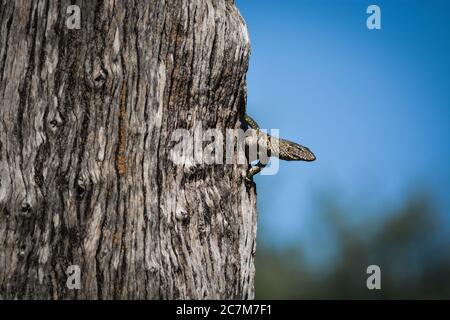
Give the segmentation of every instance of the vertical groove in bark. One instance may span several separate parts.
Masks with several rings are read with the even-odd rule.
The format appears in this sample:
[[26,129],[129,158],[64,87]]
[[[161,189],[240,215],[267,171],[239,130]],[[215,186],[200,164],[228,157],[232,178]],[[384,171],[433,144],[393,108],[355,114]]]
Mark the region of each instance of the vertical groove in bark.
[[[232,0],[156,0],[74,1],[82,10],[81,30],[66,29],[66,8],[73,2],[45,0],[19,1],[0,0],[0,298],[86,299],[139,298],[143,299],[180,298],[252,298],[256,228],[256,196],[254,187],[244,184],[245,165],[175,165],[170,158],[172,132],[180,127],[193,132],[196,126],[225,129],[241,127],[239,119],[245,111],[245,75],[248,67],[249,41],[245,25]],[[69,265],[79,265],[82,271],[81,290],[69,290],[66,286],[66,270]]]
[[122,86],[120,95],[119,110],[119,117],[118,121],[119,125],[118,137],[117,162],[117,169],[119,176],[125,175],[127,170],[126,155],[126,115],[127,87],[125,82]]

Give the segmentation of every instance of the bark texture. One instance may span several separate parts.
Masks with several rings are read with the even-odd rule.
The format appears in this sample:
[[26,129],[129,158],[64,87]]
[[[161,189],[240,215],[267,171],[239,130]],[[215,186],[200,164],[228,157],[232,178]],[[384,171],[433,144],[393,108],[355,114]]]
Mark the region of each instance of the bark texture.
[[[200,123],[206,128],[238,128],[245,110],[246,90],[245,76],[249,57],[249,43],[246,26],[232,0],[96,0],[74,1],[39,0],[0,0],[0,298],[39,299],[103,299],[254,298],[254,262],[256,227],[256,193],[254,187],[244,184],[246,165],[199,165],[177,166],[170,160],[171,134],[177,127],[192,130]],[[66,27],[67,7],[76,3],[81,9],[81,30],[70,30]],[[71,264],[81,267],[81,290],[70,290],[66,285],[66,270]]]

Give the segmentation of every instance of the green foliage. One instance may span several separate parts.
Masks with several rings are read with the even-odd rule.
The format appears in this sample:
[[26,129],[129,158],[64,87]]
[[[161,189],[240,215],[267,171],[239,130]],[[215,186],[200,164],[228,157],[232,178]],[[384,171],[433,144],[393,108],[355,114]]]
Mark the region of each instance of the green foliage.
[[[432,202],[426,195],[412,195],[398,208],[391,210],[382,210],[373,218],[364,219],[355,225],[351,223],[350,218],[358,214],[354,208],[343,208],[336,205],[335,201],[326,201],[320,213],[320,223],[326,223],[335,240],[337,254],[332,264],[326,270],[314,267],[306,261],[300,248],[292,246],[281,251],[259,247],[257,252],[256,269],[256,298],[271,299],[408,299],[450,298],[450,248],[448,239],[442,226],[441,218],[432,207]],[[366,267],[372,264],[380,265],[382,273],[382,290],[368,290],[366,286]]]

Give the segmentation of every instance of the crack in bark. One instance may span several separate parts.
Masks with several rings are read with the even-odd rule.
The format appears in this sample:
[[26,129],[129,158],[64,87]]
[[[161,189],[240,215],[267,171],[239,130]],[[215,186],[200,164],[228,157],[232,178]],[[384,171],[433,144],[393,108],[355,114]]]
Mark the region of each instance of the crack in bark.
[[127,171],[126,146],[127,125],[126,118],[126,113],[127,91],[127,86],[126,82],[124,82],[121,89],[120,94],[119,112],[118,119],[119,124],[118,135],[118,144],[116,157],[116,161],[117,171],[119,176],[124,176]]

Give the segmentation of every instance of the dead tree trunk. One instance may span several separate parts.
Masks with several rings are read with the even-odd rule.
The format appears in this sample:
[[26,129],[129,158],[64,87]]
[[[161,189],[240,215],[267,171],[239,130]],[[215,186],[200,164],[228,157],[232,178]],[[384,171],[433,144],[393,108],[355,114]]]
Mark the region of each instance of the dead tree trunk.
[[[238,128],[245,108],[246,84],[245,79],[249,54],[249,43],[245,24],[232,0],[75,0],[81,11],[81,29],[69,29],[67,9],[74,1],[38,0],[0,0],[0,298],[40,299],[103,299],[254,298],[254,260],[256,228],[255,189],[242,181],[247,165],[175,165],[170,157],[171,133],[179,127],[192,131],[200,123],[206,128]],[[81,289],[66,286],[71,265],[80,266]]]

